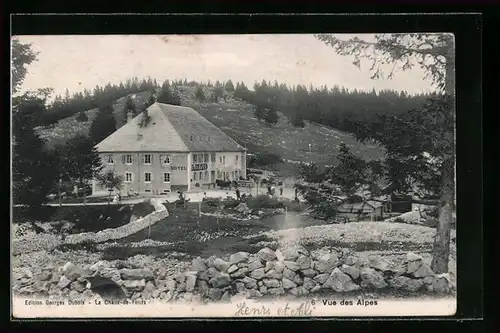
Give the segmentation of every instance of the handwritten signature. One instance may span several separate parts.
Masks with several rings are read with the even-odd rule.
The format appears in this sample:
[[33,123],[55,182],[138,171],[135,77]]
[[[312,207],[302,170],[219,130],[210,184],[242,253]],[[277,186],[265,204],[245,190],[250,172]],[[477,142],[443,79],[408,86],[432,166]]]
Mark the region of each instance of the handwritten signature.
[[259,307],[249,306],[243,301],[237,304],[237,311],[235,312],[235,316],[275,316],[273,315],[282,316],[312,316],[312,311],[314,307],[310,301],[303,302],[297,306],[296,305],[292,306],[288,303],[283,306],[278,307],[274,313],[270,308],[263,305]]

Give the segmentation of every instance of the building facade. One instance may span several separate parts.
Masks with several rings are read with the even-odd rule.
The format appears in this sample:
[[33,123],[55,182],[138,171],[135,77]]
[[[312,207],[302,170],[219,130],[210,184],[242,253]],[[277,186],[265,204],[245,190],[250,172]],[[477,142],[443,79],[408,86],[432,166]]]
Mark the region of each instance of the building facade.
[[[177,191],[188,191],[198,188],[208,188],[218,180],[237,180],[241,178],[246,179],[246,150],[215,126],[191,108],[156,103],[148,108],[149,123],[146,127],[140,125],[142,114],[128,121],[125,125],[95,146],[102,158],[103,172],[112,171],[123,178],[123,186],[120,192],[124,195],[138,194],[145,195],[157,195]],[[108,188],[104,188],[94,181],[92,187],[94,195],[109,194]]]

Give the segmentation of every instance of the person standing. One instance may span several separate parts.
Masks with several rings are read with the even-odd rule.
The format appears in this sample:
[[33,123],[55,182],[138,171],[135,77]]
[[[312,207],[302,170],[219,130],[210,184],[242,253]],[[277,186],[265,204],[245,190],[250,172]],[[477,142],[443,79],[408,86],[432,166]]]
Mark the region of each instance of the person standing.
[[239,188],[237,186],[236,189],[236,196],[238,201],[241,201],[241,197]]

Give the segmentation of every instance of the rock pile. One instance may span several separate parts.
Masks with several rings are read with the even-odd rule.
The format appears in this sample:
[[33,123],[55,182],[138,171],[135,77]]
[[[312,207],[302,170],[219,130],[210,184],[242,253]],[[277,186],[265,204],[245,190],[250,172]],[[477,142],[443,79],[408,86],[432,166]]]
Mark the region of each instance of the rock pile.
[[284,295],[304,296],[322,291],[340,293],[391,288],[410,293],[422,292],[449,293],[453,287],[447,275],[435,275],[421,257],[411,252],[407,254],[406,259],[398,263],[389,262],[377,255],[365,257],[345,252],[325,251],[310,254],[304,247],[297,246],[275,250],[264,248],[255,254],[239,252],[225,258],[211,257],[206,259],[196,258],[184,269],[170,270],[158,269],[154,271],[126,261],[117,261],[112,264],[102,261],[82,269],[70,263],[56,270],[45,269],[35,276],[29,272],[22,272],[17,276],[16,292],[22,294],[41,294],[51,296],[88,297],[96,293],[95,279],[99,278],[102,284],[107,284],[110,289],[120,289],[124,298],[131,300],[141,300],[158,299],[166,302],[179,300],[208,302],[217,301],[229,301],[233,295],[237,295],[248,298],[273,297]]

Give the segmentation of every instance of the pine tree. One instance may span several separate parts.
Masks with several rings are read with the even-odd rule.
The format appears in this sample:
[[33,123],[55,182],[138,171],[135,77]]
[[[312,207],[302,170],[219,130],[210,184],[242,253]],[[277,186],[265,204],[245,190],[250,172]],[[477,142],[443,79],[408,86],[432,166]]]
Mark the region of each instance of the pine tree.
[[108,105],[108,106],[102,108],[97,112],[97,116],[94,119],[90,127],[90,136],[94,143],[96,144],[100,142],[111,134],[116,130],[116,122],[115,118],[113,114],[113,110],[112,106]]
[[279,117],[277,111],[273,108],[264,109],[266,110],[266,111],[264,115],[264,119],[267,124],[272,125],[273,125],[277,124]]
[[231,80],[228,80],[225,85],[225,90],[228,92],[234,92],[235,88]]
[[195,93],[195,97],[201,102],[204,102],[205,100],[205,94],[202,86],[198,86]]
[[158,103],[171,104],[172,104],[176,101],[174,101],[174,96],[168,84],[164,84],[162,87],[158,97],[157,100]]
[[181,104],[181,97],[179,92],[178,89],[174,89],[172,96],[172,100],[171,104],[180,106]]

